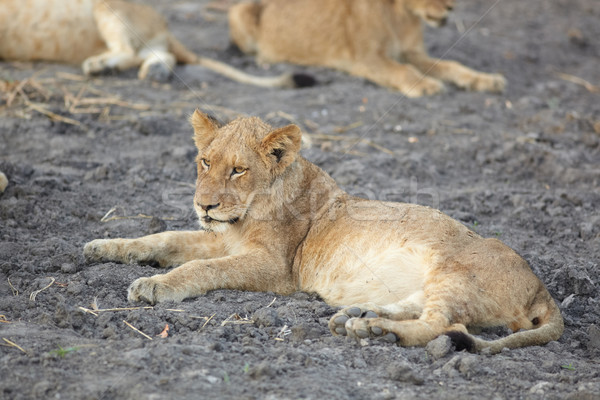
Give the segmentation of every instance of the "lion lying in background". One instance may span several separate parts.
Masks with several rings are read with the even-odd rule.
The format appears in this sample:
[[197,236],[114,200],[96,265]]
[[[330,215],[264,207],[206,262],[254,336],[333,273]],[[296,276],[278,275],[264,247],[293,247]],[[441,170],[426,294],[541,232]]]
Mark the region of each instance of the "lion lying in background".
[[[403,346],[423,346],[440,334],[448,334],[456,343],[473,351],[488,349],[493,353],[509,348],[543,344],[559,338],[563,331],[563,321],[559,309],[545,287],[522,258],[499,240],[483,238],[455,220],[434,209],[412,204],[372,201],[352,197],[340,189],[329,175],[299,155],[301,132],[294,124],[276,130],[257,118],[240,118],[220,128],[210,117],[196,111],[191,119],[195,134],[198,174],[194,204],[203,230],[160,233],[135,239],[99,239],[85,244],[84,253],[88,261],[106,261],[154,263],[162,267],[179,266],[167,273],[136,279],[129,288],[128,300],[146,302],[179,301],[221,288],[290,294],[296,291],[316,292],[331,306],[346,306],[331,318],[329,325],[332,334],[362,338],[379,337]],[[506,325],[515,333],[497,340],[485,341],[470,335],[466,329]]]
[[268,63],[283,62],[330,67],[341,70],[353,75],[363,77],[380,85],[396,89],[411,98],[438,93],[443,89],[443,81],[450,82],[461,88],[469,90],[500,92],[505,88],[505,80],[500,74],[488,74],[473,70],[457,62],[435,59],[428,56],[423,43],[422,21],[432,26],[439,26],[445,23],[449,10],[453,8],[454,0],[263,0],[259,2],[245,2],[232,7],[229,12],[230,35],[233,42],[245,53],[256,54],[258,61]]
[[258,77],[247,74],[228,65],[212,59],[197,56],[189,51],[169,32],[165,20],[149,6],[117,0],[1,0],[0,5],[0,59],[19,61],[52,61],[68,63],[81,63],[83,72],[88,75],[101,73],[110,70],[123,70],[139,67],[138,78],[162,81],[168,78],[176,63],[197,64],[238,82],[265,87],[288,87],[309,86],[315,82],[311,77],[304,75],[284,75],[276,77]]

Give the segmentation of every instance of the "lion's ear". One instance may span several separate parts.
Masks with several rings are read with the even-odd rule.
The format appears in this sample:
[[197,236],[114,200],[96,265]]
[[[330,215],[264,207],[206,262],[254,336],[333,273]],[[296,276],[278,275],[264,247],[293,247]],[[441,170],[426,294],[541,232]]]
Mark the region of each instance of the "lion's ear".
[[275,174],[279,174],[283,172],[287,166],[291,164],[295,159],[298,152],[301,146],[301,131],[299,127],[295,125],[290,125],[277,129],[271,132],[262,140],[261,145],[265,155],[270,163]]
[[196,109],[190,118],[190,122],[194,130],[194,141],[198,150],[205,148],[214,140],[219,124],[213,117],[203,113]]

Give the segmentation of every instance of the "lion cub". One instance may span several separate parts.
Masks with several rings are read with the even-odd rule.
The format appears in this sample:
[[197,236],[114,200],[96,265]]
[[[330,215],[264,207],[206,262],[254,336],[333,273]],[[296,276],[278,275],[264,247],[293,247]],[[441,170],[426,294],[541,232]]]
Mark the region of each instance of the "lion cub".
[[22,61],[38,60],[71,63],[81,63],[85,74],[96,74],[111,70],[123,70],[139,67],[138,78],[162,81],[168,78],[176,62],[199,65],[238,82],[265,87],[289,87],[310,86],[315,82],[313,78],[302,74],[292,75],[285,74],[277,77],[258,77],[247,74],[228,65],[212,59],[197,56],[184,47],[170,32],[164,19],[148,5],[130,3],[120,0],[3,0],[0,4],[0,59]]
[[[351,196],[340,189],[328,174],[299,155],[301,132],[295,124],[275,129],[257,118],[239,118],[221,127],[197,110],[191,118],[197,150],[197,177],[194,204],[202,230],[160,233],[136,239],[98,239],[85,245],[84,254],[88,261],[114,261],[126,263],[155,263],[163,267],[179,266],[167,273],[136,279],[129,288],[128,300],[145,302],[180,301],[218,288],[274,292],[287,295],[296,291],[316,292],[331,306],[347,306],[332,317],[329,325],[333,334],[357,337],[382,337],[403,346],[422,346],[441,334],[448,334],[473,351],[489,348],[494,354],[502,349],[544,344],[561,336],[564,325],[559,309],[544,286],[521,257],[498,240],[482,238],[455,220],[434,209],[412,204],[372,201]],[[502,339],[487,342],[469,335],[467,328],[507,325],[514,333]]]
[[367,79],[380,85],[396,89],[411,98],[438,93],[443,89],[443,81],[450,82],[461,88],[469,90],[501,92],[505,86],[505,80],[500,74],[488,74],[473,70],[457,62],[435,59],[427,55],[423,41],[422,22],[435,27],[445,23],[449,11],[453,8],[454,0],[263,0],[259,2],[245,2],[231,8],[229,14],[230,35],[233,42],[245,53],[256,54],[258,61],[268,63],[283,62],[330,67]]

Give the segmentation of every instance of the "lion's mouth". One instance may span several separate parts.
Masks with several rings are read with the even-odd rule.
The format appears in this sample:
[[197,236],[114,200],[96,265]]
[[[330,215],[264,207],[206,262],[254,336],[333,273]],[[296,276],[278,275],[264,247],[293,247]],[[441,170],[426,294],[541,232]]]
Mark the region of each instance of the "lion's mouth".
[[202,217],[202,219],[205,223],[209,223],[216,222],[223,223],[234,224],[238,222],[239,221],[239,217],[234,217],[230,219],[226,220],[221,220],[214,218],[213,218],[208,215],[206,215]]

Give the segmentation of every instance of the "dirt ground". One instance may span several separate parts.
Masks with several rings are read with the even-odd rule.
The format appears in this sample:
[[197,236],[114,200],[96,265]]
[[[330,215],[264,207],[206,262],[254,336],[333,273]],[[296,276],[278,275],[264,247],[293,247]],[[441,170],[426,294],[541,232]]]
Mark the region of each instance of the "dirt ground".
[[[268,90],[240,85],[194,66],[178,66],[171,81],[161,84],[137,81],[135,71],[85,80],[77,67],[37,63],[0,63],[0,79],[8,82],[0,102],[0,166],[11,182],[0,198],[0,399],[126,399],[216,398],[245,399],[600,399],[600,249],[600,26],[600,2],[593,0],[505,0],[493,1],[459,0],[447,27],[427,30],[427,45],[433,55],[458,60],[478,70],[502,72],[510,82],[504,95],[461,92],[452,86],[442,95],[410,100],[397,93],[334,71],[285,65],[257,66],[251,58],[228,50],[227,25],[222,2],[149,0],[167,17],[175,34],[193,50],[262,75],[299,70],[316,75],[320,85],[304,90]],[[297,122],[313,141],[303,155],[326,170],[349,192],[369,198],[414,202],[439,208],[484,236],[500,238],[525,257],[559,303],[567,325],[562,339],[544,346],[505,351],[492,357],[440,349],[443,339],[433,343],[429,350],[365,341],[360,343],[330,336],[326,323],[335,310],[313,295],[301,293],[286,297],[273,294],[219,290],[195,299],[149,307],[126,302],[126,289],[134,279],[157,273],[151,266],[84,263],[81,249],[88,240],[106,237],[133,237],[169,229],[197,229],[191,204],[195,178],[194,149],[187,117],[197,106],[226,121],[240,113],[261,116],[275,125]],[[507,333],[498,328],[484,333],[488,338]],[[157,336],[168,323],[168,338]]]

